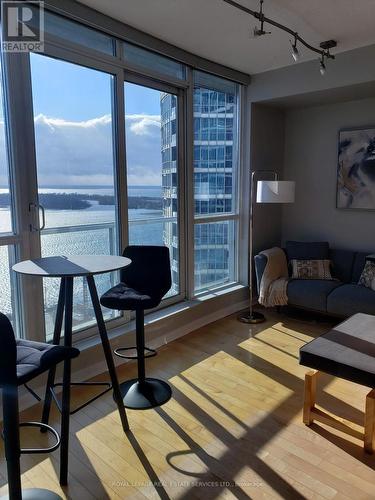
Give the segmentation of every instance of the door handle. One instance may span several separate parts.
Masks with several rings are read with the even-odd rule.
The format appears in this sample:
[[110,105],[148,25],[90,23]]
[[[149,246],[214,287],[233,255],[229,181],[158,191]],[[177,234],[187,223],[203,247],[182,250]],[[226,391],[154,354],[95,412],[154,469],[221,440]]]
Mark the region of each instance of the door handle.
[[[40,231],[44,229],[46,225],[45,210],[45,209],[42,204],[34,203],[30,203],[29,206],[29,212],[33,211],[37,211],[38,219],[38,225],[36,228],[31,222],[30,226],[30,230],[31,232],[35,232]],[[39,219],[39,211],[41,211],[42,215],[42,224],[40,224]]]
[[44,229],[45,229],[46,223],[45,213],[45,209],[43,205],[39,204],[38,203],[38,208],[39,208],[42,214],[42,223],[39,228],[40,231]]

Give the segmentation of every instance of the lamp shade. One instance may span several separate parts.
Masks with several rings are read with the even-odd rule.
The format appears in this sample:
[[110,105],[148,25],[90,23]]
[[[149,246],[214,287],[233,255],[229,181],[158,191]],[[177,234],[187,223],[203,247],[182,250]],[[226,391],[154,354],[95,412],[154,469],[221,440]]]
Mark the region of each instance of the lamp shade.
[[263,181],[257,181],[257,192],[256,203],[294,203],[295,199],[295,182],[291,181]]

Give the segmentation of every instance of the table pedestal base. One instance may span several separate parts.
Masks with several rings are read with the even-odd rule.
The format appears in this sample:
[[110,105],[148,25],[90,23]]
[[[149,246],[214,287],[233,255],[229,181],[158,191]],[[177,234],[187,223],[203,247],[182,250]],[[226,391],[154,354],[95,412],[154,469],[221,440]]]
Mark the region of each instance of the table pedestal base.
[[123,383],[120,386],[121,393],[123,397],[124,407],[131,409],[151,409],[162,405],[168,401],[172,395],[172,391],[169,385],[165,382],[161,380],[153,378],[146,378],[144,382],[141,382],[137,379],[133,379]]

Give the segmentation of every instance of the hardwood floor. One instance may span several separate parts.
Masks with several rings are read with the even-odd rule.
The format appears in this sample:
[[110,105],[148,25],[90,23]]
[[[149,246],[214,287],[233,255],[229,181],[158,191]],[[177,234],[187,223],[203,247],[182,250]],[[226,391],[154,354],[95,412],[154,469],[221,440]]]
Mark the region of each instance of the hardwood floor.
[[[266,323],[250,327],[237,321],[235,315],[218,321],[164,347],[157,357],[147,360],[147,374],[168,379],[173,388],[173,399],[161,408],[147,411],[128,411],[131,431],[127,437],[123,434],[112,397],[108,394],[71,417],[71,429],[69,486],[62,492],[58,483],[58,452],[48,455],[22,457],[23,487],[43,487],[59,492],[64,498],[80,499],[168,498],[179,499],[213,498],[360,499],[375,499],[375,456],[364,455],[361,440],[318,423],[307,428],[302,422],[304,368],[298,365],[298,351],[303,344],[332,326],[328,323],[307,323],[268,312]],[[365,398],[369,389],[324,375],[319,380],[318,400],[322,407],[363,426]],[[23,431],[23,446],[41,444],[45,438],[37,431]],[[6,468],[1,449],[0,480],[0,495],[6,492]],[[135,363],[128,363],[119,370],[121,380],[135,376]],[[38,419],[41,411],[39,405],[21,414],[23,420]],[[88,395],[87,388],[74,393],[77,402]]]

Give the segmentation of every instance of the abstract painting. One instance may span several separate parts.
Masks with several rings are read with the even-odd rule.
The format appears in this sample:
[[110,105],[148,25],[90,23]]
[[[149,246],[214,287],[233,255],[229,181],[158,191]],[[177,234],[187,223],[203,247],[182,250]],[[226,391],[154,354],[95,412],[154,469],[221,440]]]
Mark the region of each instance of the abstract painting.
[[375,128],[369,128],[357,130],[343,130],[339,132],[337,180],[337,208],[358,209],[375,210]]

